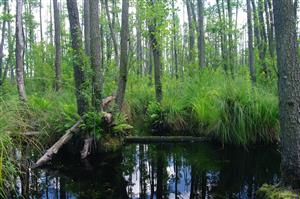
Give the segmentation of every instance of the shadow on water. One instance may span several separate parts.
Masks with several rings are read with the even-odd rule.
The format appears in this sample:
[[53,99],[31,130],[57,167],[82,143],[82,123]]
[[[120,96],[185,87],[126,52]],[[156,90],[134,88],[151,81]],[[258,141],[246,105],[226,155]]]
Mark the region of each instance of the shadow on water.
[[[246,198],[255,198],[255,191],[264,183],[268,183],[273,184],[278,182],[280,177],[280,155],[275,148],[269,147],[259,147],[255,149],[246,151],[240,148],[228,148],[222,150],[209,144],[131,144],[124,147],[121,151],[111,154],[95,156],[87,161],[82,163],[78,158],[68,160],[62,164],[57,164],[55,167],[27,172],[21,178],[24,180],[16,182],[19,186],[19,192],[24,194],[25,198],[41,198],[50,199],[54,198],[69,199],[92,199],[105,198],[112,199],[131,198],[135,199],[178,198],[190,199],[191,198]],[[27,177],[27,181],[23,179]]]

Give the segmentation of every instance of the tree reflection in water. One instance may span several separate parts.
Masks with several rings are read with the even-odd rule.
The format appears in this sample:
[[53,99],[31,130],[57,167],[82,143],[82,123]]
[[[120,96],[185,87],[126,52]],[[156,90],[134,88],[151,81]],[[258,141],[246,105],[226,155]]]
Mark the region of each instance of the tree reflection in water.
[[112,154],[100,155],[94,157],[85,162],[73,158],[63,164],[59,163],[54,167],[42,170],[28,170],[28,167],[23,166],[23,172],[16,181],[20,191],[11,195],[11,198],[17,198],[22,195],[26,198],[37,198],[50,199],[54,198],[63,199],[96,199],[101,198],[116,199],[131,198],[136,199],[179,198],[189,199],[204,198],[254,198],[256,190],[264,183],[278,183],[280,176],[280,155],[273,147],[259,148],[247,151],[239,148],[228,148],[221,150],[208,144],[132,144],[126,146],[121,150]]

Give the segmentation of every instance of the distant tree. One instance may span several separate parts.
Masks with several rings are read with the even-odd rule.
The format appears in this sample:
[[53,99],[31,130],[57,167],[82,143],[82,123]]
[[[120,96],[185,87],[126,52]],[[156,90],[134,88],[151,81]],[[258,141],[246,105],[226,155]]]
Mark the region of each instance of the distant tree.
[[42,43],[43,41],[43,30],[42,15],[42,0],[40,0],[39,3],[39,14],[40,22],[39,20],[40,25],[39,23],[40,27],[40,39]]
[[194,54],[195,36],[195,32],[194,25],[195,22],[193,18],[193,13],[192,13],[194,8],[193,7],[191,0],[186,0],[187,13],[188,19],[188,24],[189,42],[189,60],[191,63],[194,58]]
[[84,38],[85,44],[85,52],[88,57],[89,57],[91,53],[90,50],[91,52],[90,41],[90,4],[90,0],[84,0],[84,36],[85,40]]
[[274,1],[274,10],[275,28],[277,48],[277,61],[279,73],[279,105],[281,137],[282,157],[282,171],[283,173],[282,178],[285,185],[291,185],[295,188],[300,188],[300,130],[300,113],[299,109],[300,99],[300,72],[298,52],[298,47],[296,31],[296,23],[297,19],[294,13],[294,5],[293,0],[278,0]]
[[23,58],[24,52],[24,44],[23,27],[22,22],[23,0],[17,0],[16,5],[16,35],[15,33],[16,39],[16,74],[18,91],[20,100],[22,101],[26,101],[27,100],[25,88],[24,77],[24,56]]
[[157,26],[157,21],[154,11],[155,4],[158,3],[154,0],[148,0],[149,7],[152,11],[151,13],[152,15],[148,25],[152,52],[154,61],[154,70],[155,88],[156,98],[157,102],[161,102],[162,98],[162,90],[161,75],[162,71],[161,70],[161,52],[160,45],[158,42],[158,36],[157,31],[158,33]]
[[[3,19],[1,33],[0,51],[0,85],[2,84],[3,68],[4,49],[4,44],[6,32],[6,26],[7,22],[6,19]],[[7,2],[4,2],[4,14],[6,14],[8,8],[7,7]]]
[[110,16],[110,14],[108,4],[108,0],[104,0],[105,2],[105,6],[107,18],[108,23],[110,31],[111,37],[113,43],[115,55],[115,59],[117,64],[119,63],[119,55],[117,42],[116,35],[115,33],[113,24],[114,20],[113,19],[113,23]]
[[198,4],[198,53],[199,67],[200,69],[205,67],[205,40],[204,33],[205,35],[204,28],[204,1],[202,0],[197,0]]
[[56,91],[60,90],[61,86],[61,46],[61,28],[60,15],[60,11],[57,0],[53,0],[54,18],[55,37],[55,89]]
[[177,38],[177,29],[178,31],[176,20],[177,20],[176,15],[175,4],[174,0],[172,0],[172,13],[173,29],[173,33],[172,31],[173,37],[173,51],[175,66],[175,76],[177,80],[178,78],[178,56],[177,41],[178,43]]
[[251,78],[252,82],[255,83],[256,81],[256,77],[254,65],[254,56],[253,39],[253,34],[252,17],[252,12],[250,0],[247,0],[247,15],[248,33],[248,62]]
[[137,62],[137,72],[138,74],[142,74],[143,64],[143,59],[142,42],[142,27],[141,14],[139,6],[139,0],[137,0],[136,3],[136,17],[137,23],[136,27],[137,37],[136,43],[137,42],[136,50]]

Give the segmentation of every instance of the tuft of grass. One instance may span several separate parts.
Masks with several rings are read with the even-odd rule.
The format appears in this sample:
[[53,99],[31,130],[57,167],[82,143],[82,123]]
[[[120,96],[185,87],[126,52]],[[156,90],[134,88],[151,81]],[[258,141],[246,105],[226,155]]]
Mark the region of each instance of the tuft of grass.
[[262,199],[285,199],[298,198],[298,195],[295,193],[289,190],[283,188],[279,188],[271,185],[264,184],[257,192],[257,198]]
[[159,104],[155,102],[153,87],[143,83],[144,78],[136,79],[134,85],[128,88],[127,101],[134,115],[144,115],[149,126],[161,128],[166,126],[174,132],[188,130],[192,135],[205,136],[210,136],[218,140],[223,143],[245,146],[259,142],[268,143],[276,142],[279,138],[278,131],[279,126],[278,119],[278,98],[273,89],[264,89],[265,86],[260,84],[253,86],[249,78],[245,78],[245,75],[238,75],[233,79],[220,70],[205,69],[196,77],[179,80],[168,78],[163,78],[163,101]]

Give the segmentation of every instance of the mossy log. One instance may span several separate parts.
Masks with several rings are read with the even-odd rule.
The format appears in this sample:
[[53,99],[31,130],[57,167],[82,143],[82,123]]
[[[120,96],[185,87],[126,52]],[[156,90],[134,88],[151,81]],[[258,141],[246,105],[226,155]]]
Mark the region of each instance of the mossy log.
[[153,143],[170,142],[201,142],[210,141],[208,140],[210,139],[201,137],[183,136],[129,136],[125,138],[125,141],[129,143]]

